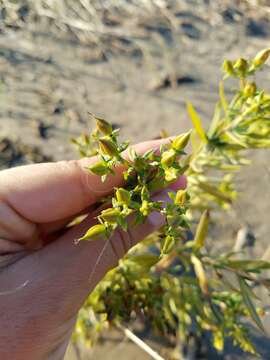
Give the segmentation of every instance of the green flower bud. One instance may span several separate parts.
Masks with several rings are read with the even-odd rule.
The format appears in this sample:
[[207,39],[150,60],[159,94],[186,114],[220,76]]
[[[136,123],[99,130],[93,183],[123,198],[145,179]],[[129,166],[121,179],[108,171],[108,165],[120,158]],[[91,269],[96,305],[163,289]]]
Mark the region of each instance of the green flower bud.
[[119,153],[117,147],[113,141],[109,138],[104,137],[99,139],[99,146],[100,150],[103,155],[107,155],[111,157],[117,156]]
[[167,168],[165,171],[165,180],[169,182],[176,181],[178,177],[178,173],[177,169],[173,168]]
[[247,97],[253,97],[255,95],[257,88],[255,83],[253,82],[251,83],[247,83],[243,91],[244,96]]
[[175,240],[172,236],[168,235],[167,235],[162,245],[162,249],[161,250],[164,255],[169,253],[173,248],[175,244]]
[[91,165],[87,168],[93,173],[100,176],[107,175],[110,171],[107,167],[105,163],[101,162],[98,162]]
[[201,260],[194,255],[192,255],[191,258],[191,262],[193,263],[196,276],[197,276],[202,293],[207,296],[209,295],[208,282],[207,277],[202,264]]
[[235,62],[233,68],[234,66],[234,69],[238,71],[241,76],[244,76],[248,68],[248,63],[245,59],[241,58],[239,59]]
[[166,167],[167,167],[171,166],[174,162],[176,158],[176,154],[174,149],[170,149],[170,150],[163,152],[161,156],[161,164]]
[[263,65],[267,60],[270,54],[270,48],[266,49],[265,49],[259,52],[255,57],[253,61],[253,65],[256,67],[259,67]]
[[110,224],[118,223],[119,219],[121,218],[121,214],[119,210],[113,208],[109,208],[102,211],[100,216],[104,221],[109,223]]
[[175,202],[176,205],[183,206],[185,203],[187,196],[186,197],[187,193],[186,190],[183,190],[181,189],[177,191],[174,202]]
[[96,122],[96,126],[98,130],[102,133],[106,135],[110,135],[112,133],[113,129],[111,124],[110,124],[106,121],[104,119],[98,118],[95,117]]
[[173,140],[172,144],[172,148],[178,151],[180,151],[184,149],[187,145],[189,141],[191,135],[191,131],[188,132],[183,134],[182,134],[178,136]]
[[124,205],[128,206],[130,203],[131,199],[130,192],[123,188],[118,188],[115,193],[116,198],[118,202],[120,205]]
[[141,212],[143,216],[148,216],[150,214],[151,210],[151,202],[150,204],[147,200],[143,200],[142,203],[141,207],[140,208],[140,212]]
[[85,235],[77,240],[79,241],[77,242],[84,240],[97,240],[106,236],[106,227],[102,224],[98,224],[93,226],[85,233]]
[[205,210],[202,214],[198,225],[196,231],[194,238],[194,240],[195,248],[200,249],[204,246],[206,237],[208,232],[209,224],[209,210]]
[[222,67],[225,72],[230,76],[235,76],[235,70],[234,70],[232,62],[228,60],[225,60],[223,64],[223,67]]

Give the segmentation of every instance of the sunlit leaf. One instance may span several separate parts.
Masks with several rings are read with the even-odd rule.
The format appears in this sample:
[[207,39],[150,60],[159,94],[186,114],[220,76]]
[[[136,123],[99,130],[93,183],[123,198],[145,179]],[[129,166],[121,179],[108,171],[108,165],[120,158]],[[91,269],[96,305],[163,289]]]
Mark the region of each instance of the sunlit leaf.
[[174,246],[175,244],[175,240],[172,236],[168,235],[164,240],[164,241],[161,248],[161,252],[162,254],[166,254],[170,252]]
[[232,268],[250,272],[257,272],[262,270],[266,270],[270,269],[270,262],[262,260],[232,260],[232,259],[227,261],[227,265]]
[[203,142],[206,143],[207,143],[207,138],[203,128],[201,120],[199,116],[193,106],[192,103],[188,102],[187,105],[187,107],[188,113],[195,129],[198,134]]
[[159,260],[159,256],[154,254],[149,254],[151,253],[147,254],[133,255],[128,257],[128,260],[139,265],[150,267],[157,263]]
[[265,332],[265,330],[261,321],[261,320],[258,315],[255,307],[250,297],[250,291],[249,287],[244,279],[240,277],[238,277],[238,279],[241,291],[242,296],[251,317],[258,327],[264,334]]
[[209,210],[205,210],[202,214],[200,218],[200,220],[195,233],[194,241],[194,245],[196,249],[200,249],[204,246],[206,237],[208,232],[209,220]]
[[231,203],[232,199],[228,196],[222,192],[216,187],[212,185],[205,182],[199,182],[199,186],[205,191],[214,196],[226,202]]
[[203,294],[208,296],[209,294],[207,277],[202,264],[199,258],[194,255],[192,255],[191,258],[192,264],[193,262],[195,272],[198,279],[201,290]]

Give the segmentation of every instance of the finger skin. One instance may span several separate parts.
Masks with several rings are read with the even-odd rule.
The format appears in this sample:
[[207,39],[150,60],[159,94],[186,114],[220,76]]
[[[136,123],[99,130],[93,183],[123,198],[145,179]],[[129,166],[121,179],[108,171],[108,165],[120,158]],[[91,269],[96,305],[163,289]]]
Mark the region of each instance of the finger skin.
[[[112,192],[113,188],[123,183],[123,179],[122,174],[123,168],[118,166],[115,170],[115,175],[109,176],[107,180],[103,183],[100,177],[89,172],[86,167],[96,162],[98,157],[92,157],[79,160],[69,161],[62,161],[54,163],[47,163],[31,165],[5,170],[0,173],[0,197],[1,201],[7,203],[13,210],[27,221],[35,223],[46,223],[56,221],[78,213],[88,206],[94,203],[99,199]],[[169,142],[167,138],[138,144],[134,148],[139,153],[143,153],[148,150],[157,148],[163,143]]]
[[[41,237],[46,241],[43,235],[54,229],[57,231],[60,227],[92,205],[102,197],[112,192],[114,187],[123,184],[122,172],[123,168],[118,166],[115,171],[115,175],[108,177],[107,181],[103,183],[99,176],[90,173],[86,168],[91,163],[95,162],[97,157],[73,161],[65,161],[54,163],[39,164],[24,166],[7,170],[0,172],[0,239],[15,241],[20,244],[24,244],[29,249],[38,248],[42,246]],[[156,150],[162,143],[170,141],[170,139],[165,139],[147,142],[135,145],[134,147],[138,153],[143,153],[151,148]],[[183,177],[180,181],[184,181]]]
[[[89,241],[81,242],[76,245],[74,240],[82,236],[86,230],[94,224],[96,213],[92,213],[87,219],[67,232],[65,235],[41,249],[25,257],[0,273],[0,289],[5,290],[18,287],[26,282],[26,286],[19,290],[16,294],[12,293],[0,297],[0,307],[3,314],[1,321],[3,332],[0,331],[0,359],[11,358],[15,360],[31,359],[35,360],[60,359],[63,355],[78,311],[88,295],[107,272],[117,265],[118,261],[125,253],[131,247],[164,224],[164,218],[158,213],[154,214],[143,224],[135,227],[131,225],[128,232],[116,231],[110,240]],[[154,200],[168,201],[167,195],[162,193]],[[58,356],[50,357],[54,350]],[[16,339],[16,346],[9,340]]]

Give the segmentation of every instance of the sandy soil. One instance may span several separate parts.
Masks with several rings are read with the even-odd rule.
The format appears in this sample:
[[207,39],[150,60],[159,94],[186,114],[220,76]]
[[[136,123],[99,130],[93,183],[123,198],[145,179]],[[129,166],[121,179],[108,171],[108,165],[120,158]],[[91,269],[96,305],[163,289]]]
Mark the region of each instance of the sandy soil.
[[[155,137],[163,127],[172,135],[187,129],[191,126],[185,111],[185,100],[192,100],[206,125],[211,117],[216,99],[221,65],[224,58],[253,55],[259,50],[269,45],[270,37],[269,14],[249,12],[231,2],[219,2],[214,6],[210,6],[207,1],[181,1],[173,13],[175,21],[174,27],[159,26],[154,16],[152,22],[138,24],[138,31],[143,31],[146,36],[143,40],[144,56],[124,38],[108,47],[108,40],[104,51],[78,39],[74,35],[61,32],[48,22],[37,22],[18,27],[0,25],[0,134],[2,138],[1,168],[26,162],[72,158],[77,156],[69,142],[69,138],[89,129],[87,110],[104,117],[121,128],[122,134],[134,142]],[[257,239],[252,253],[262,257],[269,244],[270,178],[269,152],[262,151],[252,154],[253,164],[240,174],[238,181],[241,194],[231,214],[217,216],[210,235],[219,252],[234,245],[236,231],[247,224]],[[127,342],[107,341],[83,359],[149,359],[139,349]],[[257,76],[260,84],[270,91],[270,68]],[[266,340],[261,338],[259,345],[265,360],[270,358],[270,348]],[[222,358],[231,359],[239,358],[229,350]],[[74,349],[70,349],[69,359],[75,359]],[[266,325],[270,330],[270,323],[266,318]]]

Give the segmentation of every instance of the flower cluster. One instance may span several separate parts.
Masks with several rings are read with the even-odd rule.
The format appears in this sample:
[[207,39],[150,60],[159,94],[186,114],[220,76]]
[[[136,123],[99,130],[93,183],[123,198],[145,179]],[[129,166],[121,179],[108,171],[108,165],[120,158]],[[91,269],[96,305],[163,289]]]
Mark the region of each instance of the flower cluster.
[[159,211],[166,217],[166,225],[163,236],[164,240],[164,244],[162,248],[162,253],[167,253],[173,246],[176,240],[182,237],[183,230],[189,226],[185,215],[186,211],[186,204],[189,198],[186,190],[180,190],[176,193],[169,191],[169,195],[172,201],[164,206],[163,202],[157,201],[153,201],[152,196],[153,193],[166,187],[177,180],[188,168],[189,157],[185,157],[184,149],[187,145],[192,132],[185,133],[176,137],[166,145],[161,146],[158,151],[151,150],[142,155],[137,154],[133,148],[126,152],[129,143],[118,143],[118,130],[113,130],[111,125],[104,120],[95,117],[96,127],[90,136],[91,142],[97,144],[97,152],[99,156],[99,160],[89,167],[89,171],[100,176],[104,182],[107,176],[113,174],[116,166],[124,166],[123,176],[126,183],[125,189],[122,187],[115,189],[113,196],[109,199],[107,208],[101,211],[98,217],[99,223],[90,228],[87,232],[80,240],[92,240],[106,237],[109,238],[116,227],[120,227],[125,231],[127,230],[128,220],[132,218],[135,224],[142,223],[151,212]]

